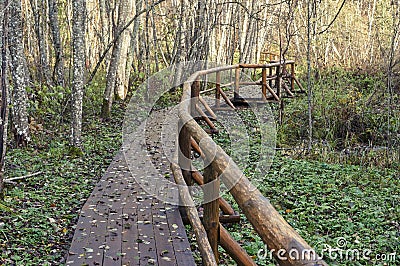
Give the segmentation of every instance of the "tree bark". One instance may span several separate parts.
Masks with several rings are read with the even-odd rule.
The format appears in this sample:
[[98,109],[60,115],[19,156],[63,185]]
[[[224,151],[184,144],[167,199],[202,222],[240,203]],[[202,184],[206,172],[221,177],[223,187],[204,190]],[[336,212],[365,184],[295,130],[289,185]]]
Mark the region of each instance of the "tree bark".
[[52,39],[55,56],[55,60],[53,72],[52,77],[55,85],[65,87],[64,70],[64,55],[63,48],[60,31],[58,16],[58,5],[57,0],[48,0],[48,8],[49,20],[51,29]]
[[72,123],[71,128],[72,132],[71,137],[71,146],[77,148],[81,149],[82,139],[81,140],[82,120],[82,105],[84,89],[85,56],[85,15],[86,11],[85,0],[75,0],[73,3],[72,38],[73,54],[73,66],[74,68],[73,73],[72,96]]
[[12,83],[13,87],[12,92],[12,116],[13,130],[16,146],[26,146],[28,141],[30,140],[27,107],[27,95],[26,88],[31,83],[28,74],[28,69],[23,47],[24,47],[22,31],[21,1],[11,1],[9,5],[10,7],[10,16],[9,27],[11,31],[9,42],[9,48],[11,59],[11,67]]
[[4,171],[7,140],[8,114],[8,88],[6,83],[7,69],[7,52],[8,30],[8,9],[6,8],[8,5],[8,0],[0,0],[0,10],[3,10],[0,13],[0,44],[1,50],[0,73],[0,80],[1,102],[1,108],[0,113],[1,117],[0,124],[0,199],[4,198],[3,197],[4,183]]
[[106,83],[106,87],[103,98],[103,103],[101,113],[101,118],[108,120],[111,116],[111,111],[114,95],[114,94],[125,97],[125,88],[126,80],[125,69],[127,60],[126,59],[127,47],[130,42],[129,31],[120,33],[122,29],[129,20],[129,13],[131,13],[133,8],[133,4],[131,0],[121,0],[119,3],[117,24],[114,33],[117,34],[121,34],[120,38],[118,38],[113,47],[111,59],[107,74]]
[[39,52],[39,59],[36,66],[38,69],[37,73],[39,81],[46,84],[50,84],[50,68],[49,63],[47,41],[46,36],[47,32],[46,27],[47,29],[47,22],[46,9],[47,7],[44,0],[34,1],[30,0],[31,7],[34,17],[34,21],[37,45]]
[[[122,35],[120,39],[121,43],[120,49],[120,56],[117,69],[115,84],[115,93],[116,97],[122,100],[126,98],[127,93],[129,84],[129,80],[131,65],[129,64],[128,57],[131,41],[131,36],[134,25],[133,23],[126,31],[122,33]],[[133,14],[135,4],[133,0],[126,0],[123,7],[124,11],[124,20],[123,25],[133,17],[134,13]]]

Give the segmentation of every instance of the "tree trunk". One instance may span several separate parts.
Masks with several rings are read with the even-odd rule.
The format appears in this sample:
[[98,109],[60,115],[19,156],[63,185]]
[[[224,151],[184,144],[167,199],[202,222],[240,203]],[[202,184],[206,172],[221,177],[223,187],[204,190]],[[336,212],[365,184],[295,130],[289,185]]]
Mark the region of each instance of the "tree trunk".
[[85,0],[75,0],[73,3],[72,38],[73,46],[73,73],[72,96],[72,123],[71,128],[72,132],[71,137],[71,146],[75,148],[81,149],[82,139],[81,141],[82,118],[82,106],[84,87],[85,58],[85,15],[86,11]]
[[28,87],[30,83],[28,73],[28,69],[24,52],[24,48],[22,30],[21,5],[21,1],[10,1],[10,20],[9,27],[11,31],[9,42],[9,47],[11,59],[12,85],[13,83],[12,96],[12,115],[13,131],[17,147],[18,146],[26,146],[30,138],[29,135],[29,129],[27,107],[27,96],[26,87]]
[[[119,80],[122,76],[120,66],[125,69],[126,60],[126,56],[124,55],[125,64],[120,65],[122,52],[128,50],[122,49],[125,45],[129,45],[129,42],[125,41],[130,41],[126,36],[127,32],[122,32],[120,37],[113,46],[111,59],[107,74],[106,87],[103,98],[103,103],[101,113],[101,118],[108,120],[111,116],[111,110],[113,101],[113,97],[117,92],[116,87],[119,85],[124,86],[125,81]],[[130,12],[128,11],[133,9],[133,5],[130,0],[121,0],[118,10],[118,20],[116,29],[114,32],[114,34],[120,34],[120,32],[125,25],[128,20],[127,16]],[[119,78],[117,83],[117,77]],[[116,38],[116,35],[113,37]]]
[[39,53],[39,59],[36,66],[38,69],[37,73],[39,81],[46,84],[50,84],[50,69],[48,55],[48,51],[46,35],[47,35],[47,29],[46,31],[47,25],[46,6],[43,0],[36,1],[30,0],[31,7],[34,17],[34,22],[35,28],[34,30],[36,34],[37,42]]
[[8,112],[8,88],[6,83],[7,67],[7,51],[8,27],[8,9],[4,8],[8,6],[8,0],[3,1],[1,0],[0,3],[0,10],[2,10],[0,13],[0,46],[1,50],[0,73],[0,80],[1,102],[1,108],[0,113],[1,117],[0,124],[0,199],[4,198],[3,197],[4,183],[4,170],[7,141]]
[[58,5],[57,0],[48,0],[48,9],[49,19],[51,30],[53,44],[55,56],[54,70],[52,75],[55,85],[65,87],[64,70],[64,59],[63,46],[62,44],[60,30],[58,18]]
[[[120,56],[117,69],[115,84],[115,93],[116,97],[122,100],[126,98],[127,93],[129,84],[129,80],[131,65],[128,65],[128,56],[131,42],[131,38],[132,30],[135,24],[131,24],[131,26],[127,30],[122,33],[120,38],[121,44],[120,49]],[[123,7],[124,11],[124,19],[123,26],[128,21],[132,19],[134,15],[134,8],[135,4],[133,0],[126,0]]]

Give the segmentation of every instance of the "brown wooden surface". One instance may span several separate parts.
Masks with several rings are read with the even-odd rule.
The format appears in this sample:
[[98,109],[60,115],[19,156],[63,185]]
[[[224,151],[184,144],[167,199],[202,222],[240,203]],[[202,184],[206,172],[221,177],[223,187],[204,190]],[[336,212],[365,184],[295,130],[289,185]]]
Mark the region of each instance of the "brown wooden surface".
[[67,265],[147,265],[195,265],[183,223],[177,207],[159,201],[145,192],[138,184],[132,176],[127,166],[123,154],[119,153],[95,188],[82,209],[71,245],[67,259]]
[[190,171],[191,169],[191,138],[181,120],[179,120],[178,126],[180,130],[178,137],[179,146],[178,157],[179,164],[183,170],[183,174],[186,184],[191,185],[193,184],[193,180],[192,180]]
[[221,225],[220,226],[220,241],[221,245],[224,249],[235,261],[239,266],[255,266],[256,264],[243,248],[237,243],[225,228]]
[[212,163],[205,168],[204,175],[204,184],[209,185],[204,191],[204,199],[205,203],[203,203],[204,211],[203,222],[210,244],[215,256],[216,261],[219,261],[218,247],[219,237],[219,205],[220,185],[219,180],[217,177],[217,172],[213,170]]
[[[234,215],[234,213],[235,213],[233,209],[230,205],[225,199],[220,197],[218,200],[219,200],[219,207],[223,212],[225,214],[230,215]],[[199,185],[201,186],[204,185],[204,179],[202,175],[199,171],[193,171],[192,173],[192,177],[195,182]],[[194,141],[195,140],[192,140],[196,143],[198,143]],[[199,149],[200,151],[200,148]]]

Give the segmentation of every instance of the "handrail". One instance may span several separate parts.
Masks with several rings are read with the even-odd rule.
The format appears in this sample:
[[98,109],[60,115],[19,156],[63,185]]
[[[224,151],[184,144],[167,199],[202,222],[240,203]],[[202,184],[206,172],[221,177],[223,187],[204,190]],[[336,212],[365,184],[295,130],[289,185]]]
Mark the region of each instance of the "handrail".
[[[291,86],[294,87],[294,61],[287,61],[268,64],[239,64],[208,69],[195,72],[187,79],[183,86],[183,92],[179,109],[179,117],[181,128],[179,134],[179,164],[187,184],[191,186],[190,155],[192,137],[198,143],[203,157],[210,163],[206,170],[204,181],[208,189],[219,192],[219,179],[224,183],[258,234],[271,251],[273,255],[280,265],[327,265],[295,230],[288,224],[272,205],[248,179],[234,161],[212,139],[193,118],[191,113],[198,97],[200,92],[199,83],[202,76],[225,71],[236,70],[236,75],[242,69],[263,69],[262,89],[264,96],[267,86],[265,75],[267,69],[277,68],[276,78],[279,83],[282,69],[286,69],[286,65],[291,65]],[[211,217],[211,223],[207,225],[206,217],[204,217],[204,224],[211,246],[218,262],[218,255],[215,251],[216,238],[214,234],[218,234],[219,230],[218,225],[213,226],[213,222],[219,224],[215,217]],[[207,203],[208,209],[218,210],[218,199]],[[239,84],[237,75],[235,83]],[[280,97],[280,92],[278,91],[276,97]],[[204,195],[207,197],[207,190]]]

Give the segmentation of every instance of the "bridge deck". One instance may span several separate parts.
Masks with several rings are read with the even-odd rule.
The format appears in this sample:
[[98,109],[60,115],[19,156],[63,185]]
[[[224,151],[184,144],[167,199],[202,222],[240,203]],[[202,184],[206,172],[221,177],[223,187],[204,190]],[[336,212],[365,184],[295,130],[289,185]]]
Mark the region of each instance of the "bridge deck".
[[195,265],[183,224],[177,207],[161,202],[149,195],[140,187],[132,176],[121,151],[115,158],[102,178],[97,185],[81,211],[80,216],[67,258],[67,265],[171,265]]

